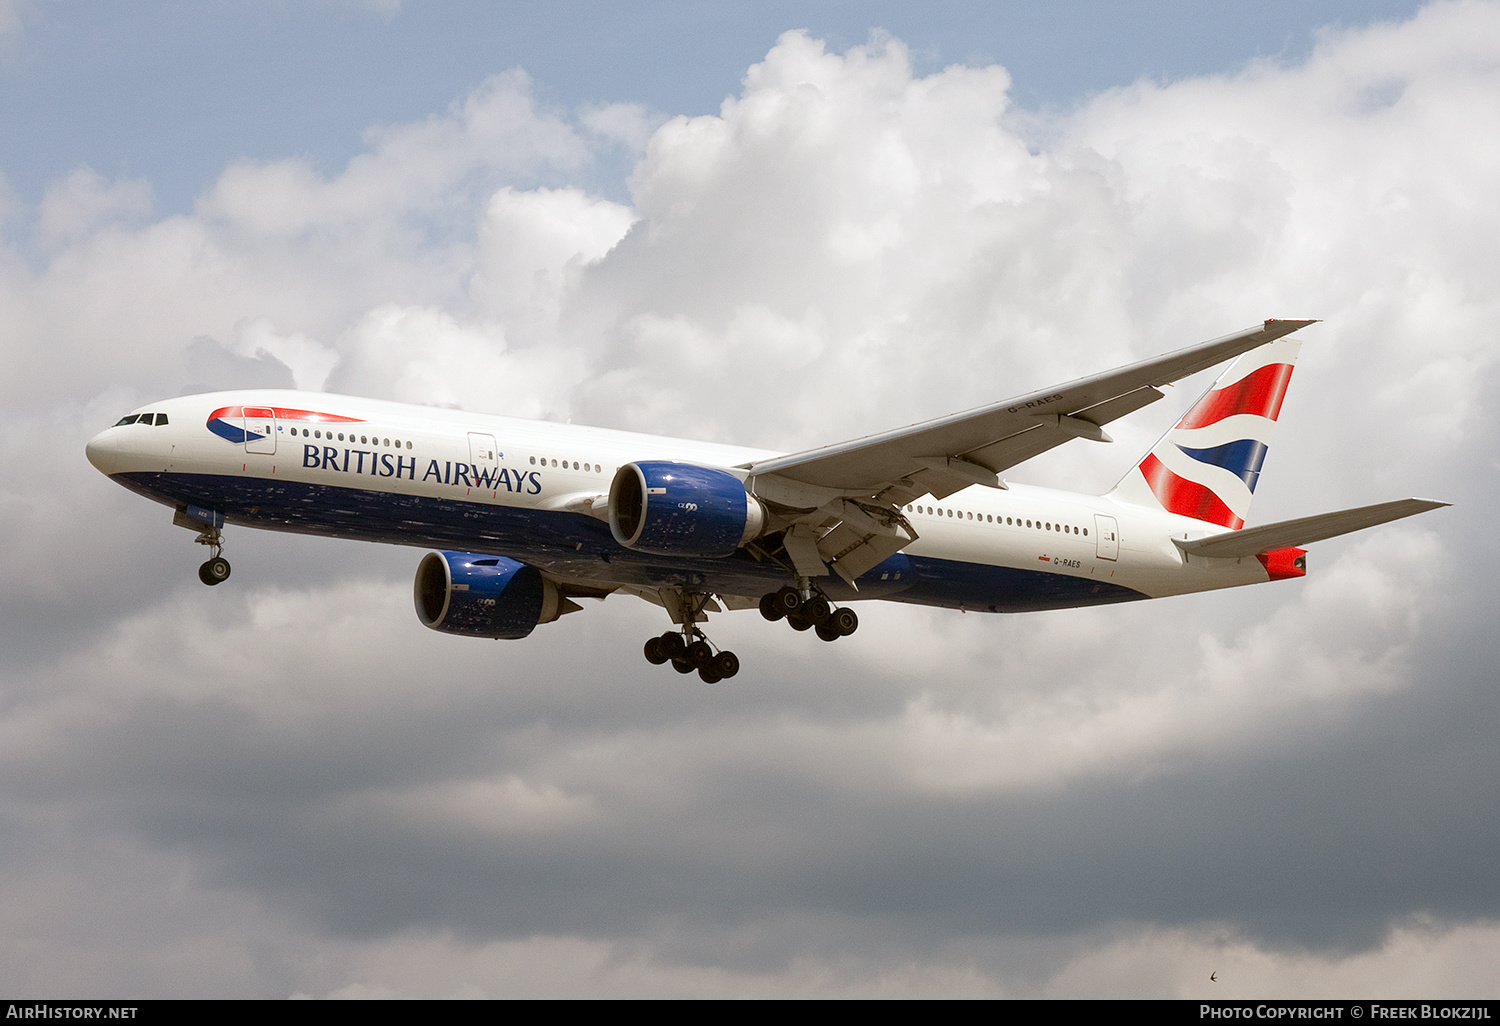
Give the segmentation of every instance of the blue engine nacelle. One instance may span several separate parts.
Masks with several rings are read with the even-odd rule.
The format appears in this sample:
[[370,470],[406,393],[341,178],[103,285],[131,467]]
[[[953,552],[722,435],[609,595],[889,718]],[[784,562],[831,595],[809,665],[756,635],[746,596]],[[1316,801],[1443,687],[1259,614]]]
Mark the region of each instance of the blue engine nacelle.
[[610,529],[616,541],[627,548],[654,554],[723,557],[731,555],[743,544],[762,534],[767,516],[761,503],[747,492],[744,482],[729,471],[670,461],[644,461],[620,466],[611,484],[608,509]]
[[496,639],[520,639],[529,635],[536,625],[557,619],[563,613],[565,600],[557,586],[534,567],[507,558],[456,552],[429,552],[419,564],[414,585],[414,599],[418,617],[425,626],[444,633]]

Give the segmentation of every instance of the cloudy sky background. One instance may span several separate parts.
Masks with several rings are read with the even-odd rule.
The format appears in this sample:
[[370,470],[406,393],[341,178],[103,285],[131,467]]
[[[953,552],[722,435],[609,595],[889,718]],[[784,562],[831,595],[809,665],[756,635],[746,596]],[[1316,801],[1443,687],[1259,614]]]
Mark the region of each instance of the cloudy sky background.
[[[0,0],[0,336],[5,435],[0,474],[0,980],[11,994],[124,996],[535,995],[1495,996],[1500,989],[1500,699],[1497,695],[1497,334],[1500,330],[1500,6],[1491,3],[1254,5],[1202,22],[1198,5],[1072,5],[1047,22],[1009,5],[763,4],[729,17],[670,2],[600,16],[586,6],[229,3],[146,7]],[[86,465],[82,443],[128,408],[183,391],[271,383],[780,448],[803,448],[986,402],[1240,329],[1270,316],[1314,316],[1250,520],[1256,523],[1414,494],[1454,501],[1454,508],[1313,548],[1307,580],[1125,607],[1000,617],[864,605],[859,635],[828,646],[739,612],[711,625],[747,669],[716,688],[646,665],[639,644],[666,624],[656,607],[616,597],[510,644],[447,638],[419,626],[409,596],[418,551],[230,531],[231,583],[204,590],[190,534]],[[1203,386],[1194,380],[1112,430],[1116,445],[1064,447],[1010,474],[1015,481],[1105,491]]]

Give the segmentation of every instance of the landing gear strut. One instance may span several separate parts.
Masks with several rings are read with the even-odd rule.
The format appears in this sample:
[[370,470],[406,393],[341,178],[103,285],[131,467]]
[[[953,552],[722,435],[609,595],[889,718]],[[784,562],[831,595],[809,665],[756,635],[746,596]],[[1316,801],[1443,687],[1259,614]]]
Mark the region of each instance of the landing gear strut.
[[806,595],[791,586],[761,597],[759,608],[764,618],[773,622],[784,618],[793,629],[800,631],[813,629],[823,641],[832,641],[854,633],[858,627],[858,615],[848,607],[834,608],[824,596],[815,592]]

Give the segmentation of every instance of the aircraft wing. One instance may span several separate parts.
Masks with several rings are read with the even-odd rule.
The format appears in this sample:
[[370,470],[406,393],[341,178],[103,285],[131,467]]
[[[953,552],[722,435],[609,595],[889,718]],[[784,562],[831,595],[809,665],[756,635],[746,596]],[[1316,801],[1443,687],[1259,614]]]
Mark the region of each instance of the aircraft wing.
[[1003,488],[997,474],[1075,437],[1109,441],[1100,427],[1163,397],[1157,386],[1176,381],[1296,331],[1314,320],[1270,320],[1253,328],[1164,355],[1048,389],[949,416],[838,444],[748,464],[758,494],[788,508],[817,508],[836,497],[872,500],[884,506],[898,506],[929,492],[939,499],[976,483]]
[[1230,558],[1257,555],[1284,548],[1309,544],[1450,505],[1441,501],[1417,498],[1409,498],[1362,507],[1327,513],[1220,534],[1189,541],[1174,539],[1174,543],[1186,554],[1220,558]]

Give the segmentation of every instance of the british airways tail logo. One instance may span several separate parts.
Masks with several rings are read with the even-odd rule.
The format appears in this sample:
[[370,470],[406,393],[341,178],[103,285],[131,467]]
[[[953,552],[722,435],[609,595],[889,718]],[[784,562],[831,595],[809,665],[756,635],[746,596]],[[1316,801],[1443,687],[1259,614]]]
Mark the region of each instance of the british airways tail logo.
[[229,406],[212,411],[205,424],[212,433],[235,444],[256,441],[266,437],[269,428],[278,421],[308,424],[322,423],[331,424],[363,423],[361,419],[299,409],[273,407]]
[[1271,353],[1249,353],[1197,403],[1139,466],[1139,471],[1162,508],[1176,514],[1238,530],[1243,526],[1293,369],[1290,359],[1284,362]]

